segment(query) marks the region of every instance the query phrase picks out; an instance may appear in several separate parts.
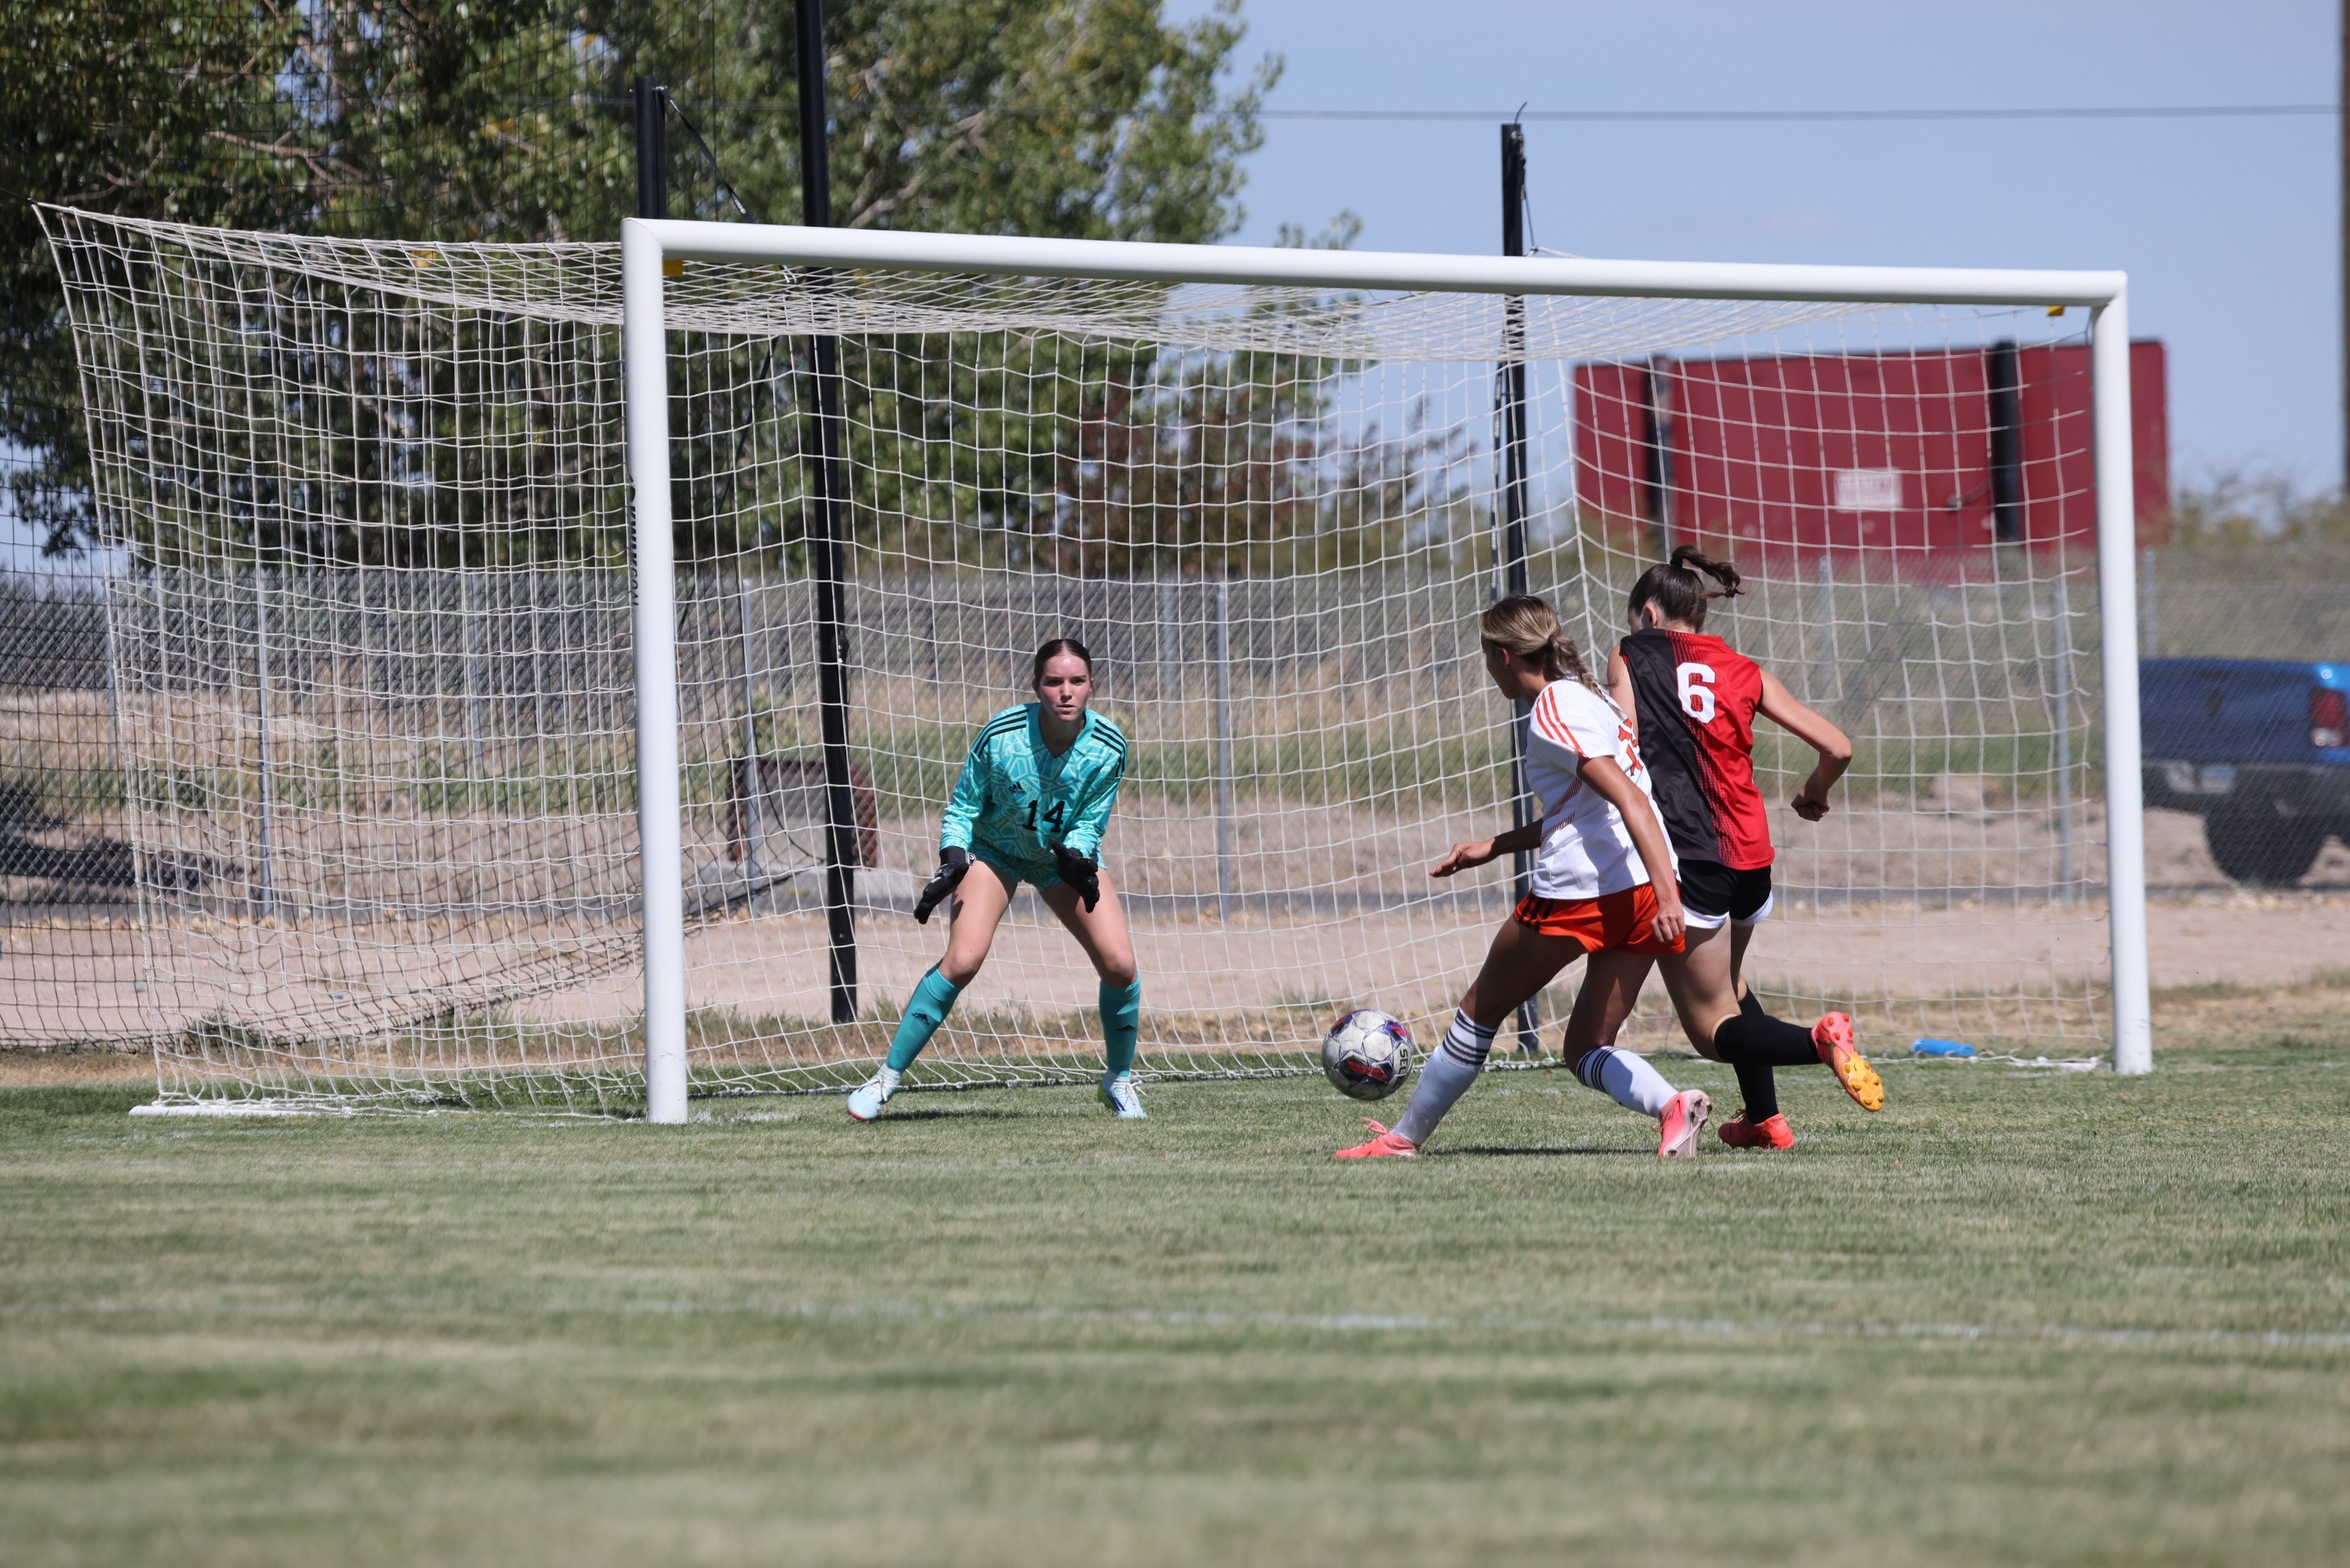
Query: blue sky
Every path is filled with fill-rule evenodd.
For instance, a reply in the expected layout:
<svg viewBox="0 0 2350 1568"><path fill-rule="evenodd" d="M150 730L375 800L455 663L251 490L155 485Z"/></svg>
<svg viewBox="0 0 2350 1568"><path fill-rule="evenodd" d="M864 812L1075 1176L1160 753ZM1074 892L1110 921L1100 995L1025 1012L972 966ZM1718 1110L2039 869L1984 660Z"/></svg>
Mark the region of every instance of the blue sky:
<svg viewBox="0 0 2350 1568"><path fill-rule="evenodd" d="M2331 117L2253 120L1862 124L1530 124L1528 140L1535 236L1544 246L1593 256L2123 268L2132 274L2133 331L2168 342L2174 478L2235 466L2282 469L2306 489L2337 485L2341 470L2337 129ZM2183 4L2170 0L1975 0L1963 5L1901 0L1700 0L1606 5L1559 0L1246 0L1245 60L1279 52L1288 63L1271 108L1509 109L1961 107L2333 102L2338 94L2336 9L2310 0ZM1498 246L1496 123L1273 122L1250 165L1242 242L1269 243L1282 221L1316 229L1342 208L1364 219L1359 248L1486 252ZM0 516L0 562L29 565L22 532ZM1210 0L1166 0L1170 17L1199 15Z"/></svg>
<svg viewBox="0 0 2350 1568"><path fill-rule="evenodd" d="M2132 275L2133 332L2168 342L2174 476L2234 465L2279 466L2308 488L2337 485L2341 471L2338 159L2332 117L2254 120L1857 124L1530 124L1528 144L1535 236L1544 246L1597 257L2122 268ZM2308 0L2183 4L2162 0L1979 0L1963 5L1887 0L1681 0L1668 4L1246 0L1243 58L1287 57L1270 108L1528 109L1961 107L2333 102L2338 94L2337 10ZM1316 228L1343 207L1365 221L1357 248L1490 252L1500 240L1494 123L1272 123L1248 170L1246 243L1269 243L1282 221ZM1171 17L1198 15L1202 0L1168 0Z"/></svg>

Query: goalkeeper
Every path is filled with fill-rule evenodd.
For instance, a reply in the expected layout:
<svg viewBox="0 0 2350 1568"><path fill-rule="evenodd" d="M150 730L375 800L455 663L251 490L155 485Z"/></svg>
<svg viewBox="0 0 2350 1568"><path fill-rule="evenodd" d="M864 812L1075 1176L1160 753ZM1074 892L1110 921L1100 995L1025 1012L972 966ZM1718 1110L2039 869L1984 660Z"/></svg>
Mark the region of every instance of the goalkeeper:
<svg viewBox="0 0 2350 1568"><path fill-rule="evenodd" d="M940 902L950 902L946 954L914 987L885 1064L847 1100L848 1115L861 1122L874 1120L981 967L1018 884L1028 881L1081 945L1097 972L1106 1057L1099 1098L1120 1118L1143 1119L1146 1113L1131 1071L1138 1035L1140 989L1131 939L1114 889L1099 864L1102 835L1121 784L1128 744L1114 723L1087 710L1093 692L1092 657L1075 638L1055 638L1037 649L1031 671L1036 702L1006 709L986 722L974 739L943 818L939 867L923 889L912 913L925 924Z"/></svg>

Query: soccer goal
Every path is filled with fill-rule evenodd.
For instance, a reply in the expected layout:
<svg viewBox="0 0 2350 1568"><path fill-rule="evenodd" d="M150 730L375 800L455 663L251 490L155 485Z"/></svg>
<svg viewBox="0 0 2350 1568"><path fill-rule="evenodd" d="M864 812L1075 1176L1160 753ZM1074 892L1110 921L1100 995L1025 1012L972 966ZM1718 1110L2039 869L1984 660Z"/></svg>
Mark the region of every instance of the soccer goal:
<svg viewBox="0 0 2350 1568"><path fill-rule="evenodd" d="M1128 906L1144 977L1142 1071L1158 1077L1304 1072L1334 1011L1375 1004L1433 1038L1513 895L1509 867L1440 884L1424 870L1450 842L1508 824L1517 801L1510 711L1480 673L1472 616L1516 584L1550 596L1596 657L1618 636L1631 578L1674 543L1733 558L1752 585L1709 623L1854 736L1857 760L1824 823L1775 813L1777 903L1746 972L1787 1013L1842 1006L1881 1050L1922 1034L2149 1066L2132 562L2138 495L2122 274L1673 264L1172 246L630 221L618 245L432 245L213 231L44 208L81 355L107 585L123 836L134 846L147 958L120 981L151 1029L166 1102L271 1106L493 1104L686 1116L695 1097L849 1087L866 1075L943 935L910 918L953 778L975 727L1024 697L1028 653L1049 635L1083 638L1132 753L1104 859ZM1070 1081L1096 1071L1091 970L1032 895L1022 895L981 976L915 1074L914 1087ZM1809 764L1767 739L1757 761L1780 803ZM1573 970L1528 1020L1553 1052ZM1662 1001L1635 1020L1634 1046L1678 1044Z"/></svg>

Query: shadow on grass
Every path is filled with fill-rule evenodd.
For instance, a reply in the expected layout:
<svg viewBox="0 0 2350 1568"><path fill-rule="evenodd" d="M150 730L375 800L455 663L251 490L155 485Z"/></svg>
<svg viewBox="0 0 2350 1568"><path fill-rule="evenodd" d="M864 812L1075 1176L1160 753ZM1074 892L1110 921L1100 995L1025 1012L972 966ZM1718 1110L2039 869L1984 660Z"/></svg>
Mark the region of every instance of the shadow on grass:
<svg viewBox="0 0 2350 1568"><path fill-rule="evenodd" d="M926 1121L986 1119L993 1120L1028 1120L1020 1113L1009 1109L975 1106L967 1107L896 1110L887 1111L879 1120L890 1123Z"/></svg>
<svg viewBox="0 0 2350 1568"><path fill-rule="evenodd" d="M1513 1157L1557 1158L1568 1157L1654 1157L1651 1152L1635 1148L1613 1147L1535 1146L1501 1146L1480 1145L1437 1151L1436 1158L1460 1157L1502 1158Z"/></svg>

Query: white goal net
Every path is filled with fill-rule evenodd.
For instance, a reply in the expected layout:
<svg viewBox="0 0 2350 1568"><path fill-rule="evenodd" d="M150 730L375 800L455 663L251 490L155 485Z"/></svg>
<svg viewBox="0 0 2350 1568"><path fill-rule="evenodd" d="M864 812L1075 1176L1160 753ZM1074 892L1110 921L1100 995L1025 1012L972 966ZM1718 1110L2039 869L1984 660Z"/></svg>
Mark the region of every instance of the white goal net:
<svg viewBox="0 0 2350 1568"><path fill-rule="evenodd" d="M2088 310L1197 284L672 260L666 294L687 1062L694 1095L840 1088L867 1074L944 932L909 915L974 728L1025 693L1028 655L1047 636L1080 637L1132 751L1103 855L1129 909L1144 980L1141 1071L1153 1076L1300 1071L1344 1006L1379 1005L1434 1038L1511 899L1509 866L1439 884L1424 869L1452 842L1509 824L1513 713L1481 675L1472 619L1518 569L1602 658L1636 573L1672 542L1734 559L1751 586L1709 623L1855 737L1856 763L1822 824L1783 809L1810 758L1777 734L1757 751L1778 845L1776 912L1755 938L1747 973L1788 1016L1843 1006L1879 1049L1928 1033L2037 1053L2101 1050L2110 1030L2104 751ZM98 508L114 560L107 610L125 835L135 850L146 958L118 983L154 1038L167 1097L637 1109L646 1095L635 678L620 246L375 243L201 230L45 209L83 361ZM987 965L915 1072L915 1085L1065 1081L1099 1070L1092 971L1032 893L1019 896ZM836 343L844 502L828 588L815 371L818 340ZM826 747L825 596L837 590L840 746ZM1524 366L1524 439L1507 441L1505 361ZM1635 1046L1679 1045L1661 1000L1635 1020ZM1571 969L1539 1006L1550 1051L1578 977Z"/></svg>

